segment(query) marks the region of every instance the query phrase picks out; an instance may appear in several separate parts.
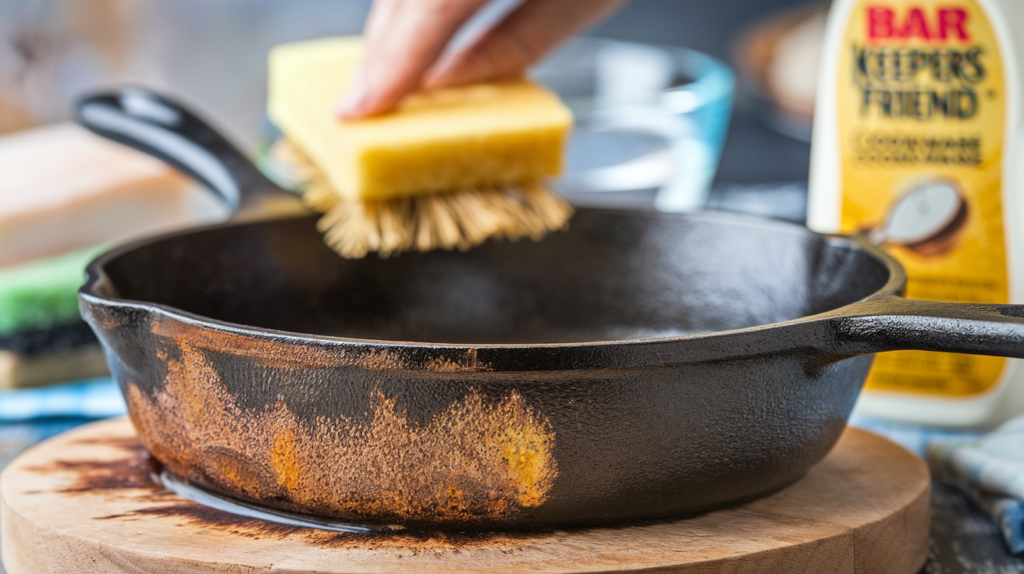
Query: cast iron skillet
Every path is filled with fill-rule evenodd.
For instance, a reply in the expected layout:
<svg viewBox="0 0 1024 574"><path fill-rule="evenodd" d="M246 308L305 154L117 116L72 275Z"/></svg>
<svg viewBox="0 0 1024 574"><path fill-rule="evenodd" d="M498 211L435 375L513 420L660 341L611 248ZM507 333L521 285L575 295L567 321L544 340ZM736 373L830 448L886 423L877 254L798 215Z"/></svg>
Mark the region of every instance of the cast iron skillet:
<svg viewBox="0 0 1024 574"><path fill-rule="evenodd" d="M588 525L684 515L734 504L773 492L800 478L838 439L876 351L913 349L1024 357L1024 306L937 303L902 299L905 275L898 263L858 238L817 235L795 225L719 214L677 215L580 209L569 230L536 242L492 242L467 252L407 254L391 259L343 260L323 245L312 214L233 222L141 241L111 251L92 263L80 295L83 314L102 342L144 444L170 471L193 485L264 507L365 524L458 529ZM247 214L274 201L296 203L259 173L237 150L190 113L165 98L134 90L87 98L78 109L81 123L98 133L164 159L206 184L231 206Z"/></svg>

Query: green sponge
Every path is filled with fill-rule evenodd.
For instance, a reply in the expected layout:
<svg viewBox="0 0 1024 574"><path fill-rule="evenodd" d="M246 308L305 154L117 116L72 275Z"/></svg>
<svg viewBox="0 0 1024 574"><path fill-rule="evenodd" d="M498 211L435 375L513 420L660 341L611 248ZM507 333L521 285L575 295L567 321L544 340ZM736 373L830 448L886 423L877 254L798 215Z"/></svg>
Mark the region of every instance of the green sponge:
<svg viewBox="0 0 1024 574"><path fill-rule="evenodd" d="M59 324L79 319L77 291L84 281L84 269L90 261L105 250L107 246L95 246L5 269L0 270L0 335L7 335L27 329L44 329Z"/></svg>

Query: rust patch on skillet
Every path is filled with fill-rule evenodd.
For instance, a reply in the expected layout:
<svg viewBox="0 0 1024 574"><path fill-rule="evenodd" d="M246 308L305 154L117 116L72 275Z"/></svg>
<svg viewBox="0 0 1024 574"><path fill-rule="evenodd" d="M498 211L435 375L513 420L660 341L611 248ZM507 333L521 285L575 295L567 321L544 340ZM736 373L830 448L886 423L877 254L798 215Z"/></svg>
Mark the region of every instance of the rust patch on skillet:
<svg viewBox="0 0 1024 574"><path fill-rule="evenodd" d="M262 364L277 367L296 366L300 367L327 368L350 366L360 367L370 370L421 370L445 373L490 371L490 367L479 362L476 350L471 348L468 352L456 352L449 356L418 361L402 353L392 352L386 348L356 347L348 348L340 353L326 348L309 345L296 345L225 331L214 331L182 324L177 321L154 318L151 327L152 334L170 339L179 345L186 343L200 349L228 353L253 359Z"/></svg>
<svg viewBox="0 0 1024 574"><path fill-rule="evenodd" d="M399 523L470 524L500 520L544 503L558 473L553 453L554 433L549 422L532 410L516 392L497 400L486 399L474 390L423 425L409 420L396 405L396 398L373 392L370 411L357 419L298 420L282 402L262 410L243 410L237 406L201 350L182 341L180 362L162 355L169 368L164 387L151 397L129 382L126 395L133 423L152 453L178 475L220 491L264 505L362 523Z"/></svg>
<svg viewBox="0 0 1024 574"><path fill-rule="evenodd" d="M129 522L154 519L173 519L202 531L215 531L255 540L300 540L312 546L335 549L388 551L406 555L458 553L477 549L510 553L549 537L563 535L555 532L507 533L496 532L480 533L401 532L348 533L284 525L229 513L180 498L151 478L159 469L159 463L153 460L137 438L119 438L85 439L82 443L108 446L121 452L101 460L59 460L25 470L42 474L61 473L71 480L58 491L69 496L103 496L114 500L130 502L132 509L118 514L95 516L94 520L116 520ZM31 496L34 491L22 493Z"/></svg>
<svg viewBox="0 0 1024 574"><path fill-rule="evenodd" d="M478 370L491 370L488 368L478 363L477 353L476 349L469 349L460 361L456 361L449 358L440 357L426 361L422 366L425 370L443 373L450 373L465 372L468 370L480 371ZM469 366L475 366L475 368L469 368Z"/></svg>

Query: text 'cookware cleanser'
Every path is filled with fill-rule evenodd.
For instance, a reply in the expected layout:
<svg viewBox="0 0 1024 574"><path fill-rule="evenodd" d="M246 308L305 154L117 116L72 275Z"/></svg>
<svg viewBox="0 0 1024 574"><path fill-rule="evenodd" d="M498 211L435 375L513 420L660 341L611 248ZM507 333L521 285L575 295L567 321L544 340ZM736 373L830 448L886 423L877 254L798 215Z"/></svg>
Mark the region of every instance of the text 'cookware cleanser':
<svg viewBox="0 0 1024 574"><path fill-rule="evenodd" d="M814 127L808 225L818 232L864 233L890 251L908 270L907 297L942 301L999 303L1024 303L1024 85L1024 0L836 0L828 20ZM990 426L1024 409L1024 368L1018 360L972 355L903 351L878 355L857 409L870 416L948 426Z"/></svg>

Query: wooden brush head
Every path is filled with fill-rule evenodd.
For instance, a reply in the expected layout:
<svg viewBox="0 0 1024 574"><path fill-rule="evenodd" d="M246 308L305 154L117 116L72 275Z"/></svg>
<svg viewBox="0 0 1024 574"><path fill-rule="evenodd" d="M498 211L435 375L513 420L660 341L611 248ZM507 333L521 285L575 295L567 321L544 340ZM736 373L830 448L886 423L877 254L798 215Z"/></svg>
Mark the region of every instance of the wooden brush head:
<svg viewBox="0 0 1024 574"><path fill-rule="evenodd" d="M525 236L537 241L549 232L566 228L574 210L540 181L525 184L467 188L448 192L392 199L370 200L345 198L336 192L313 163L290 141L282 137L271 149L271 158L302 191L304 203L325 215L317 224L327 244L345 258L363 258L372 251L386 257L405 251L427 251L435 249L455 249L466 250L491 238L521 239Z"/></svg>

